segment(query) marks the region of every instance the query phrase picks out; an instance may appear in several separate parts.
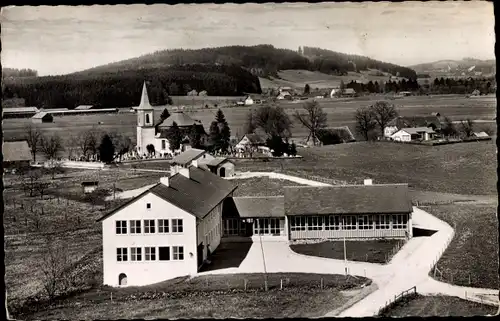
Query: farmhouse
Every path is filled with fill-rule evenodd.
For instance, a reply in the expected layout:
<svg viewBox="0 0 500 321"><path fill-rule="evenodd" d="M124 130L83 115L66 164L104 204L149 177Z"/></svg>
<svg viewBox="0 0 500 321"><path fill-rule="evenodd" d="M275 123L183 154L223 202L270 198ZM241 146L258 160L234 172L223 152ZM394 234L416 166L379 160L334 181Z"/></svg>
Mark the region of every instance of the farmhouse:
<svg viewBox="0 0 500 321"><path fill-rule="evenodd" d="M193 119L182 111L177 110L173 111L169 117L158 124L154 125L154 108L150 105L146 85L144 82L140 104L136 109L137 117L137 143L136 150L139 155L146 155L148 145L154 145L155 155L164 156L172 154L167 137L168 130L176 123L180 130L184 138L193 127L200 133L200 140L203 145L208 137L201 122L198 120ZM179 151L183 151L189 148L189 141L183 140Z"/></svg>
<svg viewBox="0 0 500 321"><path fill-rule="evenodd" d="M46 112L40 112L36 114L31 118L33 123L49 123L53 122L53 116L50 114Z"/></svg>
<svg viewBox="0 0 500 321"><path fill-rule="evenodd" d="M2 151L3 155L3 169L20 169L29 168L32 160L32 156L30 148L27 141L23 140L22 141L18 141L4 142Z"/></svg>
<svg viewBox="0 0 500 321"><path fill-rule="evenodd" d="M96 190L98 186L98 182L96 181L85 181L81 183L83 193L85 194L89 194Z"/></svg>
<svg viewBox="0 0 500 321"><path fill-rule="evenodd" d="M282 100L287 99L291 100L292 99L292 95L287 91L280 91L280 92L277 97L278 100Z"/></svg>
<svg viewBox="0 0 500 321"><path fill-rule="evenodd" d="M213 173L221 177L229 177L234 176L235 168L235 167L234 163L229 160L229 159L221 157L216 157L205 164L208 169Z"/></svg>
<svg viewBox="0 0 500 321"><path fill-rule="evenodd" d="M207 171L195 166L190 166L169 177L162 177L159 183L121 206L108 213L97 221L102 222L103 240L103 283L112 286L123 286L128 285L137 286L150 284L181 276L196 274L211 252L217 248L221 240L223 203L226 198L230 197L237 186Z"/></svg>
<svg viewBox="0 0 500 321"><path fill-rule="evenodd" d="M342 93L342 96L349 97L354 97L356 94L355 90L352 88L345 88Z"/></svg>
<svg viewBox="0 0 500 321"><path fill-rule="evenodd" d="M439 132L442 126L440 119L440 115L430 115L426 116L419 116L409 117L399 116L389 121L384 129L384 137L389 138L396 132L404 128L428 127L433 129L434 131Z"/></svg>
<svg viewBox="0 0 500 321"><path fill-rule="evenodd" d="M408 142L416 140L423 140L425 141L433 139L435 133L432 128L424 127L418 127L414 128L403 128L389 137L395 141Z"/></svg>

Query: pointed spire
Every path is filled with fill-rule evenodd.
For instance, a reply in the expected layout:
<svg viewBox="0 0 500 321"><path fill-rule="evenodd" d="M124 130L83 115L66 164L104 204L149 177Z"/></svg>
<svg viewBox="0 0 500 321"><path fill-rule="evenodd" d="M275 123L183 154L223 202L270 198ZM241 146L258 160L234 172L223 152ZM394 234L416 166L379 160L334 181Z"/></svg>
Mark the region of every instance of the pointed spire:
<svg viewBox="0 0 500 321"><path fill-rule="evenodd" d="M144 81L141 98L140 104L138 108L139 109L152 109L152 107L149 102L148 94L147 92L146 81Z"/></svg>

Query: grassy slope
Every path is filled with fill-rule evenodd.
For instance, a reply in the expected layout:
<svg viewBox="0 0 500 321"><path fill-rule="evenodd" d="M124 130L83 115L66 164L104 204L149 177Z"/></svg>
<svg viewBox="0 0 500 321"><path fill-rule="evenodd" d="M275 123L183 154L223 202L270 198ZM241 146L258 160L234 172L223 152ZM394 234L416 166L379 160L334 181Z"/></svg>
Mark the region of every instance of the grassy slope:
<svg viewBox="0 0 500 321"><path fill-rule="evenodd" d="M135 318L152 317L168 318L187 317L193 318L202 317L215 317L219 318L246 317L317 317L341 306L348 300L348 296L343 294L340 290L360 289L360 285L369 281L364 278L346 278L340 275L332 275L288 273L269 274L268 281L269 291L263 291L263 276L259 274L221 275L200 276L188 281L180 278L144 287L134 287L121 289L97 288L58 302L55 307L37 312L22 315L23 319L67 319L76 314L82 319ZM284 290L279 290L281 280L283 280ZM244 280L247 280L247 290L244 289ZM113 293L113 302L110 301L111 293ZM320 288L322 278L324 289Z"/></svg>
<svg viewBox="0 0 500 321"><path fill-rule="evenodd" d="M498 309L498 308L473 302L463 300L455 297L439 296L418 296L408 302L399 304L386 314L385 317L430 317L434 316L449 317L467 317L476 316L495 315Z"/></svg>
<svg viewBox="0 0 500 321"><path fill-rule="evenodd" d="M455 227L457 233L437 265L439 270L443 273L442 278L437 277L438 280L463 286L491 288L498 288L500 283L498 272L499 267L498 254L499 245L498 240L498 221L496 205L453 204L424 207L422 208ZM471 281L469 285L469 275Z"/></svg>

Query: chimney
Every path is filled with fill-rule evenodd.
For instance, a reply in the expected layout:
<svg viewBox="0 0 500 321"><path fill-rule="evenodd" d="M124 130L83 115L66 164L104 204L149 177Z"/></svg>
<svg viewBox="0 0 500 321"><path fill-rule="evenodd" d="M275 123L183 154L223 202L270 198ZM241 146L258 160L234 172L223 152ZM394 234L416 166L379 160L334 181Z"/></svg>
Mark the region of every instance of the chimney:
<svg viewBox="0 0 500 321"><path fill-rule="evenodd" d="M364 179L364 185L372 185L372 179Z"/></svg>
<svg viewBox="0 0 500 321"><path fill-rule="evenodd" d="M189 168L180 168L179 171L180 174L185 177L189 179L190 177Z"/></svg>
<svg viewBox="0 0 500 321"><path fill-rule="evenodd" d="M160 179L160 183L168 187L169 185L169 177L167 176L165 177L161 177Z"/></svg>
<svg viewBox="0 0 500 321"><path fill-rule="evenodd" d="M192 164L194 167L198 167L198 161L197 160L193 160L192 163Z"/></svg>

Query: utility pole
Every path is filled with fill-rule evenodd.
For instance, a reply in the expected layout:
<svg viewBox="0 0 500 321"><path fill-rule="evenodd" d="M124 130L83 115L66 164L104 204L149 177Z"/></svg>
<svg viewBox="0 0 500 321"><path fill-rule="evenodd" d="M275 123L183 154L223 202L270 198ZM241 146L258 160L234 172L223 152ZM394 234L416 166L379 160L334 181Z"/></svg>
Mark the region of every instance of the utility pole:
<svg viewBox="0 0 500 321"><path fill-rule="evenodd" d="M346 241L345 234L343 238L344 253L344 257L345 269L345 273L347 277L348 274L347 260L346 251Z"/></svg>
<svg viewBox="0 0 500 321"><path fill-rule="evenodd" d="M262 235L259 231L260 242L262 255L263 258L264 274L265 289L267 292L268 287L267 282L267 272L265 259L263 246L262 241ZM256 222L254 224L258 222L256 220ZM258 229L257 230L258 232Z"/></svg>

